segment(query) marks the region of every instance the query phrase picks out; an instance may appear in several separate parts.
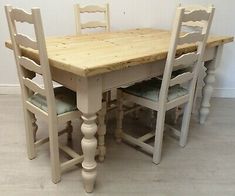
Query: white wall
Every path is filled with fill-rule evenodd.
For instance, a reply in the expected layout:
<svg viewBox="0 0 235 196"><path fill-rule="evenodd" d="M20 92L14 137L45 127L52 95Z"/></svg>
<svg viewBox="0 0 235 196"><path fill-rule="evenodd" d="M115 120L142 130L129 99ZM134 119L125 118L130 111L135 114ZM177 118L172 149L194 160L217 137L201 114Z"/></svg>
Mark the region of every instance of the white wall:
<svg viewBox="0 0 235 196"><path fill-rule="evenodd" d="M223 1L219 0L183 0L179 1L175 0L111 0L104 1L100 0L47 0L1 0L0 3L0 93L11 93L17 91L14 87L18 85L15 65L12 52L5 48L4 41L9 38L8 30L3 6L6 4L10 4L24 8L29 9L34 6L37 6L41 8L45 32L46 36L59 35L64 35L73 34L75 31L73 8L73 3L79 3L83 5L90 4L100 4L108 2L110 4L111 24L111 28L114 30L118 30L141 27L149 27L169 29L174 16L175 8L178 3L187 4L214 4L216 8L216 12L211 32L212 34L231 35L235 35L235 11L234 13L235 4L235 0L227 0ZM217 72L217 80L215 84L215 96L235 97L235 43L225 45L222 62Z"/></svg>

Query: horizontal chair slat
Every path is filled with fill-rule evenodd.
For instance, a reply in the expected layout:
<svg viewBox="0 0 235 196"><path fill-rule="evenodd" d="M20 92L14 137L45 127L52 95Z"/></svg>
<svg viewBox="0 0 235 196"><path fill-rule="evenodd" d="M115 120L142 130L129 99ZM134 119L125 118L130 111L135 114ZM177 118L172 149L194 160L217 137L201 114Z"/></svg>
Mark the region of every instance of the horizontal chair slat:
<svg viewBox="0 0 235 196"><path fill-rule="evenodd" d="M144 142L154 137L155 135L155 131L148 133L138 138L137 140L141 142Z"/></svg>
<svg viewBox="0 0 235 196"><path fill-rule="evenodd" d="M194 74L190 72L187 72L183 73L177 76L170 80L170 86L173 86L177 84L182 84L192 79L194 75Z"/></svg>
<svg viewBox="0 0 235 196"><path fill-rule="evenodd" d="M199 55L195 53L186 53L188 54L184 54L179 57L175 59L174 65L175 67L183 65L191 65L195 63L198 59Z"/></svg>
<svg viewBox="0 0 235 196"><path fill-rule="evenodd" d="M72 159L61 164L61 170L62 172L66 171L72 167L80 163L82 163L83 159L84 161L84 156L79 156L77 157Z"/></svg>
<svg viewBox="0 0 235 196"><path fill-rule="evenodd" d="M105 22L95 21L90 21L92 22L88 22L81 25L81 27L82 29L91 28L106 27L107 26Z"/></svg>
<svg viewBox="0 0 235 196"><path fill-rule="evenodd" d="M122 133L122 137L124 141L125 140L132 144L136 145L142 148L148 152L152 154L153 152L153 147L148 144L144 143L145 142L140 141L137 139L125 133Z"/></svg>
<svg viewBox="0 0 235 196"><path fill-rule="evenodd" d="M83 13L90 13L101 12L105 12L106 10L106 8L104 7L89 5L91 6L86 6L82 8L80 8L80 12Z"/></svg>
<svg viewBox="0 0 235 196"><path fill-rule="evenodd" d="M183 22L193 21L197 21L208 20L210 15L210 13L209 13L205 10L195 10L188 13L185 13L183 17Z"/></svg>
<svg viewBox="0 0 235 196"><path fill-rule="evenodd" d="M35 142L35 146L37 147L41 146L41 145L46 143L49 142L49 137L48 137L46 138L45 138L38 140ZM58 133L58 136L60 136L68 132L67 129L65 129L63 130Z"/></svg>
<svg viewBox="0 0 235 196"><path fill-rule="evenodd" d="M194 21L190 21L188 22L184 22L183 25L185 27L192 27L203 28L204 27L204 23L199 21L193 22Z"/></svg>
<svg viewBox="0 0 235 196"><path fill-rule="evenodd" d="M38 49L37 42L36 42L27 36L22 34L16 34L15 37L16 43L27 48L31 48L35 50L36 50Z"/></svg>
<svg viewBox="0 0 235 196"><path fill-rule="evenodd" d="M64 152L70 156L70 157L75 158L79 156L80 156L80 155L70 148L68 146L60 145L59 148Z"/></svg>
<svg viewBox="0 0 235 196"><path fill-rule="evenodd" d="M46 96L46 94L45 89L42 88L33 81L27 78L23 78L23 82L25 86L32 90L34 92L36 92L40 94L41 95Z"/></svg>
<svg viewBox="0 0 235 196"><path fill-rule="evenodd" d="M32 24L33 24L33 19L32 15L28 13L21 9L20 9L15 8L11 10L11 15L14 19L15 21L20 22L26 22Z"/></svg>
<svg viewBox="0 0 235 196"><path fill-rule="evenodd" d="M200 33L188 33L180 37L178 43L179 45L192 43L200 41L203 41L204 37L204 35Z"/></svg>
<svg viewBox="0 0 235 196"><path fill-rule="evenodd" d="M39 65L32 60L26 57L19 57L18 60L19 60L19 64L25 68L31 71L35 72L39 74L42 74L42 68L39 66L41 65Z"/></svg>

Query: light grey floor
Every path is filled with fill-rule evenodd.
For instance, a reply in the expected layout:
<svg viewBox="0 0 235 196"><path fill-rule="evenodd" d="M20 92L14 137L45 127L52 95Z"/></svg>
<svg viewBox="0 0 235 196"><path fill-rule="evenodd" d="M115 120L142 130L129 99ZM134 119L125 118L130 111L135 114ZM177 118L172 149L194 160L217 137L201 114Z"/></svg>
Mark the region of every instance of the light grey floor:
<svg viewBox="0 0 235 196"><path fill-rule="evenodd" d="M184 148L179 147L177 141L165 135L164 142L162 162L158 166L153 164L150 156L132 147L123 143L119 145L114 142L112 132L110 131L107 138L107 156L105 162L98 164L98 173L95 191L92 195L133 195L137 196L141 195L172 196L231 196L235 196L235 100L227 99L213 99L211 113L208 120L205 125L199 125L196 120L196 116L192 118L188 145ZM62 181L56 185L51 182L50 177L49 153L47 144L41 147L38 151L38 157L31 161L27 159L26 155L24 125L20 97L11 95L0 95L0 102L0 196L22 195L27 196L47 195L52 196L89 195L84 192L81 179L81 167L76 167L62 176ZM75 122L74 145L78 149L79 137L78 131L79 122ZM46 124L39 120L39 137L47 133ZM137 130L141 126L146 127L141 121L136 121L132 119L127 119L130 126L134 121L137 126L131 128ZM109 124L111 130L115 121L111 120Z"/></svg>

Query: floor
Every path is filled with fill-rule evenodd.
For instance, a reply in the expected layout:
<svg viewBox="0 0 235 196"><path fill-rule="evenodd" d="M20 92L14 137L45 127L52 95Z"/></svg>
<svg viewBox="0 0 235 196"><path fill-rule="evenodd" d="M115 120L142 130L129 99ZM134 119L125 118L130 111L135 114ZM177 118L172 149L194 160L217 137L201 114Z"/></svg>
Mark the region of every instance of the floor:
<svg viewBox="0 0 235 196"><path fill-rule="evenodd" d="M146 196L150 195L167 196L207 196L211 195L216 196L235 196L235 100L233 99L213 99L212 104L211 113L208 120L205 125L198 125L196 115L192 118L188 145L184 148L180 148L176 140L166 135L164 138L163 155L160 165L155 165L150 161L152 157L124 143L118 145L113 139L113 134L111 130L108 131L107 142L107 155L104 163L99 163L97 180L95 192L91 195L123 195ZM27 159L25 149L25 138L23 116L20 97L17 95L0 95L0 102L0 196L39 196L37 195L51 196L89 195L85 193L83 189L81 175L81 166L75 167L73 170L63 174L61 182L56 185L51 182L48 145L46 144L39 149L37 158L31 161ZM129 117L126 127L137 130L141 127L146 128L146 124L142 121ZM38 123L39 127L38 138L47 133L46 128L46 124L39 119ZM73 143L75 148L79 148L78 142L81 135L78 131L74 131L74 138ZM113 129L115 120L111 119L109 123L109 129ZM80 121L74 123L75 130L79 130Z"/></svg>

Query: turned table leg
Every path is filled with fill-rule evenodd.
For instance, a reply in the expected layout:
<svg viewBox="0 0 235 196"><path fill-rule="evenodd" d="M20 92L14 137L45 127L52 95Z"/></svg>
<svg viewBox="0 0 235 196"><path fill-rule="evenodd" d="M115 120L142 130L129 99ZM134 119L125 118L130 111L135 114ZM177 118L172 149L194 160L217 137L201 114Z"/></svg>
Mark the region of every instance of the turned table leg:
<svg viewBox="0 0 235 196"><path fill-rule="evenodd" d="M83 113L82 118L84 122L82 123L81 130L84 135L84 136L81 142L84 156L84 159L82 163L83 170L82 171L82 175L86 192L92 192L94 187L96 176L97 175L96 168L97 164L95 160L95 156L97 144L97 139L96 141L95 135L97 131L96 116L95 114L84 114Z"/></svg>
<svg viewBox="0 0 235 196"><path fill-rule="evenodd" d="M65 124L68 124L66 126L67 132L68 130L67 135L67 140L70 141L72 140L72 136L73 128L72 123L73 122L69 121Z"/></svg>
<svg viewBox="0 0 235 196"><path fill-rule="evenodd" d="M210 102L213 91L213 84L215 81L215 69L213 65L214 64L213 61L211 61L206 63L207 65L207 69L206 74L207 74L204 80L205 84L205 85L202 90L202 99L200 113L200 124L204 124L207 118L210 111Z"/></svg>
<svg viewBox="0 0 235 196"><path fill-rule="evenodd" d="M106 126L105 122L106 112L106 102L103 102L102 104L102 108L98 113L98 133L97 131L98 137L98 143L99 157L99 161L103 162L105 157L106 151L105 142Z"/></svg>
<svg viewBox="0 0 235 196"><path fill-rule="evenodd" d="M117 142L120 143L122 139L122 131L123 133L122 126L124 113L123 110L123 105L122 92L121 90L117 90L117 114L116 112L117 118L117 126L115 132L115 137Z"/></svg>
<svg viewBox="0 0 235 196"><path fill-rule="evenodd" d="M85 191L89 193L93 191L96 179L97 173L97 164L95 158L97 147L97 140L95 136L98 128L96 122L97 118L96 114L102 107L102 78L99 76L95 77L88 77L90 78L82 77L78 77L77 84L77 104L78 110L82 111L82 118L83 122L81 126L81 130L84 136L81 142L84 158L82 165L83 169L82 170L82 175Z"/></svg>
<svg viewBox="0 0 235 196"><path fill-rule="evenodd" d="M202 90L202 98L201 105L199 113L200 117L199 115L200 124L204 124L207 119L208 116L210 111L210 103L213 92L213 85L215 81L215 71L218 66L219 65L222 53L222 46L219 46L216 51L215 58L212 60L208 62L205 62L205 67L207 68L206 73L206 77L205 75L204 82L205 84Z"/></svg>

